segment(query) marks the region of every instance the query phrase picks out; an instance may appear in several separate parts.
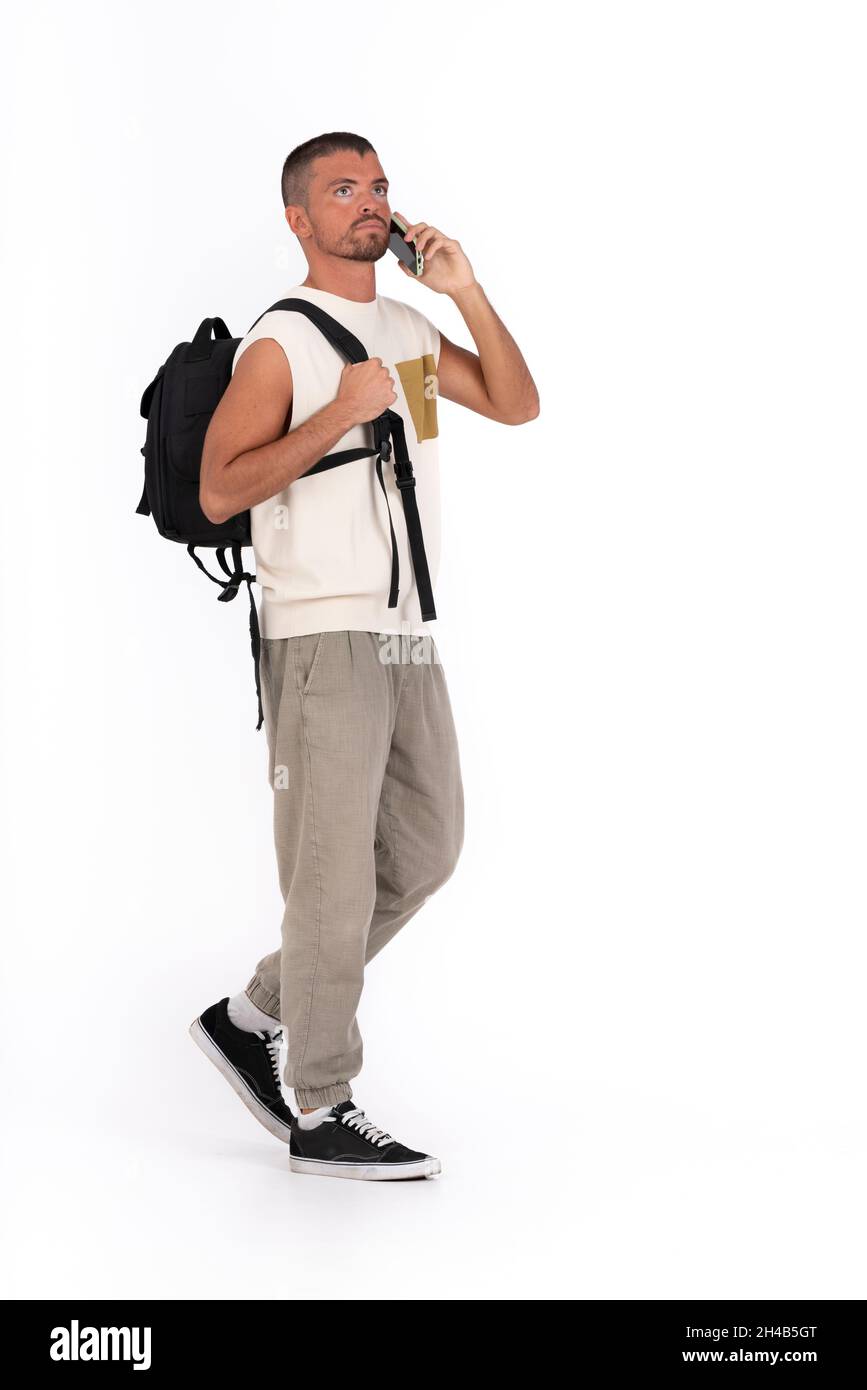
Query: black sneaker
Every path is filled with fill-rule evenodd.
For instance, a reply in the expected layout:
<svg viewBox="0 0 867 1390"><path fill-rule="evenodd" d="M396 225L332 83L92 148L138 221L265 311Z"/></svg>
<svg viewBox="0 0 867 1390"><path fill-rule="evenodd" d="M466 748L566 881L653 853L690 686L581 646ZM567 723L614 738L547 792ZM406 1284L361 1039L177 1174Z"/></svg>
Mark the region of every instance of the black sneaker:
<svg viewBox="0 0 867 1390"><path fill-rule="evenodd" d="M353 1099L347 1099L330 1108L319 1124L310 1129L303 1129L293 1113L289 1166L295 1172L359 1179L384 1180L435 1177L441 1172L440 1160L430 1155L409 1149L394 1140L392 1136L373 1126Z"/></svg>
<svg viewBox="0 0 867 1390"><path fill-rule="evenodd" d="M191 1025L189 1031L193 1039L219 1070L249 1110L272 1135L286 1143L291 1142L291 1126L295 1117L285 1101L281 1090L279 1054L282 1032L278 1025L272 1033L239 1029L228 1016L227 1007L229 1000L228 996L206 1009Z"/></svg>

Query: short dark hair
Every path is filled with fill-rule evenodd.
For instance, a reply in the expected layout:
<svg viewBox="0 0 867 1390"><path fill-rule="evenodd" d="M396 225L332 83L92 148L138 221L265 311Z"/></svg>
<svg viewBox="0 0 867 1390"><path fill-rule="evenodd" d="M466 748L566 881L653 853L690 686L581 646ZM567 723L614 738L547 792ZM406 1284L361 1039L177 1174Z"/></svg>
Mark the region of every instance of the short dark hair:
<svg viewBox="0 0 867 1390"><path fill-rule="evenodd" d="M351 150L362 156L376 151L369 141L363 137L347 132L331 132L311 139L293 149L284 162L281 179L281 187L284 209L290 205L306 207L312 166L315 159L345 150Z"/></svg>

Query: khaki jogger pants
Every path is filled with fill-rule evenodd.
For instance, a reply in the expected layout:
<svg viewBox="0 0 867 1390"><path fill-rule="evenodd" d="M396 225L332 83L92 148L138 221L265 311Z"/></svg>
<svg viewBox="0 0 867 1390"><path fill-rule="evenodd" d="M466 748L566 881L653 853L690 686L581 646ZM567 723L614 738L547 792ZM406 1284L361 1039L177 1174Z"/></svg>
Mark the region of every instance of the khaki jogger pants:
<svg viewBox="0 0 867 1390"><path fill-rule="evenodd" d="M245 990L251 1001L282 1023L289 1051L284 1078L301 1108L335 1104L352 1096L350 1081L361 1071L363 1047L356 1016L366 965L452 874L464 841L464 802L458 746L444 671L432 637L395 636L360 630L339 630L262 641L261 676L280 888L284 901L281 948L260 960Z"/></svg>

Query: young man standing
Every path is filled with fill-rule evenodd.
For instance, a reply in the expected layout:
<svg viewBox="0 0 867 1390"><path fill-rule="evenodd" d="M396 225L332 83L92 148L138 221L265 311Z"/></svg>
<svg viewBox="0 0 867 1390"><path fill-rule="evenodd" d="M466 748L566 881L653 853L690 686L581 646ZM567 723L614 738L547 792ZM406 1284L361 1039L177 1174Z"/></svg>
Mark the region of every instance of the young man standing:
<svg viewBox="0 0 867 1390"><path fill-rule="evenodd" d="M463 844L464 808L458 747L445 677L431 631L430 589L436 578L440 547L437 398L446 398L498 422L518 425L539 415L538 393L520 351L491 306L460 244L425 222L411 224L406 235L425 256L420 284L454 300L479 351L477 355L449 341L418 309L376 293L375 265L387 252L391 219L388 183L374 148L361 137L339 131L305 142L285 159L281 187L286 217L308 260L307 279L288 293L319 307L361 341L369 360L347 364L305 315L288 309L266 312L238 345L231 381L211 421L202 458L200 497L205 514L216 523L249 509L261 600L261 670L280 885L285 905L280 949L260 960L245 989L209 1007L190 1026L195 1039L266 1129L289 1144L292 1171L367 1179L425 1177L441 1172L440 1159L400 1144L356 1107L350 1082L362 1067L362 1042L356 1017L366 964L451 875ZM370 446L371 423L387 410L401 417L411 462L421 537L404 502L397 457L378 474L369 455L303 477L326 454ZM282 1099L279 1051L284 1031L288 1050L284 1081L295 1093L297 1116Z"/></svg>

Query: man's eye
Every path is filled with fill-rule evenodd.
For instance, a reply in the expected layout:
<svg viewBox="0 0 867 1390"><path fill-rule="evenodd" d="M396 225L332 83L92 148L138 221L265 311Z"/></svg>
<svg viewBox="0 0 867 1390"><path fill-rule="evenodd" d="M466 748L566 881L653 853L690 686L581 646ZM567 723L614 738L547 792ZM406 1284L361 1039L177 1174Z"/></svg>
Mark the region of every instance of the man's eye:
<svg viewBox="0 0 867 1390"><path fill-rule="evenodd" d="M337 193L344 191L344 190L351 191L350 187L347 185L339 186L336 190ZM379 188L386 197L387 195L387 187L384 185L376 185L375 187Z"/></svg>

